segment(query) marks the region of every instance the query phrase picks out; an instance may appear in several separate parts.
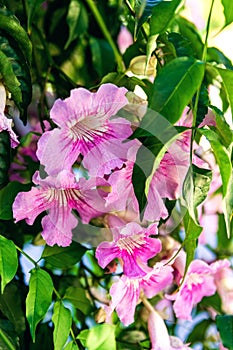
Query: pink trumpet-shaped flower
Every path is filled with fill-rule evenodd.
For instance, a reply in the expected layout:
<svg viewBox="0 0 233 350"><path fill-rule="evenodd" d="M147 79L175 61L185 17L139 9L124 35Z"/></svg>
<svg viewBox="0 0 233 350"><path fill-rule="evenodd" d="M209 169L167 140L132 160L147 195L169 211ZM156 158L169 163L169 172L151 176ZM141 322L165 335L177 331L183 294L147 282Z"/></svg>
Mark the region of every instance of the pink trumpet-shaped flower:
<svg viewBox="0 0 233 350"><path fill-rule="evenodd" d="M139 278L130 278L124 275L116 282L112 285L110 290L110 294L112 298L110 306L106 309L108 316L112 313L115 308L122 323L127 326L134 322L134 315L136 306L139 300L140 294L142 290L146 296L146 297L151 298L161 291L166 287L172 283L173 277L172 271L173 271L172 267L164 264L161 262L156 264L150 272L146 276Z"/></svg>
<svg viewBox="0 0 233 350"><path fill-rule="evenodd" d="M33 182L40 187L34 187L28 192L22 192L17 195L13 204L13 214L17 223L19 220L26 219L27 224L32 225L37 216L44 211L48 211L46 216L43 217L42 222L43 231L42 235L48 245L52 245L57 244L61 246L67 246L71 243L72 237L72 231L76 226L78 222L77 218L71 213L71 209L76 209L81 217L83 223L87 223L93 218L102 214L101 210L104 206L101 192L93 188L96 186L96 179L89 180L81 179L77 182L74 175L63 169L56 177L49 176L45 179L41 179L38 172L34 173Z"/></svg>
<svg viewBox="0 0 233 350"><path fill-rule="evenodd" d="M147 266L147 261L161 251L162 246L160 240L154 238L150 238L151 235L157 234L157 225L153 224L146 228L141 227L139 224L132 222L121 228L118 227L112 228L113 240L112 242L103 242L99 244L96 251L96 255L99 265L104 268L113 260L116 258L121 258L124 264L123 267L124 274L130 277L142 277L152 269Z"/></svg>
<svg viewBox="0 0 233 350"><path fill-rule="evenodd" d="M216 291L216 286L214 281L213 270L211 266L200 260L193 260L189 266L187 273L183 282L181 285L179 290L176 294L167 296L171 300L175 300L173 307L176 317L181 319L192 320L191 313L193 306L200 302L204 296L209 296L213 295Z"/></svg>
<svg viewBox="0 0 233 350"><path fill-rule="evenodd" d="M13 121L12 119L8 119L4 114L5 107L6 103L6 91L4 86L0 83L0 132L5 131L7 131L8 132L10 137L11 147L14 148L18 146L19 142L16 135L12 129L12 125Z"/></svg>
<svg viewBox="0 0 233 350"><path fill-rule="evenodd" d="M132 132L130 124L126 119L117 117L112 118L118 111L129 102L125 96L127 91L124 87L120 88L112 84L103 84L95 94L83 88L73 89L69 97L64 100L59 99L55 101L50 113L52 119L58 126L58 128L44 133L40 139L38 145L37 155L40 161L44 166L48 174L53 175L64 169L70 170L80 154L85 158L92 149L92 154L91 161L85 164L89 171L96 168L96 164L100 165L103 162L112 158L112 150L119 149L122 140L128 137ZM114 166L122 166L120 159L115 159ZM123 149L123 156L125 155L125 150Z"/></svg>

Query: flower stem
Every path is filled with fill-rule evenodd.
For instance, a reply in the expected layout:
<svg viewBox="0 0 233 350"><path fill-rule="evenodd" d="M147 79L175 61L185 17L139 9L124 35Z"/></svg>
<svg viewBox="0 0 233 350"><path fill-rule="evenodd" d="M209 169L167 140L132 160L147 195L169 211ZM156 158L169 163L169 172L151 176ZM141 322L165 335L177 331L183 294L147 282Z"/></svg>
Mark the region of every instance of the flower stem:
<svg viewBox="0 0 233 350"><path fill-rule="evenodd" d="M105 24L96 4L94 0L86 0L86 1L94 16L102 32L112 49L114 54L117 65L118 70L119 72L123 72L125 69L123 61L121 55L118 50L117 46L116 46L106 25Z"/></svg>
<svg viewBox="0 0 233 350"><path fill-rule="evenodd" d="M142 302L146 308L149 312L154 312L154 308L153 307L145 296L143 292L142 292L140 296L140 298L142 301Z"/></svg>
<svg viewBox="0 0 233 350"><path fill-rule="evenodd" d="M19 247L16 245L15 244L16 249L30 261L36 266L37 266L37 262L33 259Z"/></svg>

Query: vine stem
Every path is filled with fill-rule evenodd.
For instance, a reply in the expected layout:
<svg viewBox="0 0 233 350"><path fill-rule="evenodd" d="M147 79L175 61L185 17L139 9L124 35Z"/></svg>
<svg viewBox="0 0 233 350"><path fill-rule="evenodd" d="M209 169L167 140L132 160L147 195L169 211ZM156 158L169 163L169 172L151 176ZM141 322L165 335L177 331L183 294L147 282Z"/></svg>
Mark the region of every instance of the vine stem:
<svg viewBox="0 0 233 350"><path fill-rule="evenodd" d="M190 163L192 164L193 143L195 136L195 131L197 115L198 105L200 95L201 85L197 91L194 106L192 112L193 112L192 131L190 149ZM205 64L206 60L207 51L208 43L208 39L210 30L210 26L213 9L214 1L216 0L212 0L208 17L206 29L206 33L203 51L202 54L202 60Z"/></svg>
<svg viewBox="0 0 233 350"><path fill-rule="evenodd" d="M16 249L30 261L36 266L37 266L37 262L33 259L19 247L16 245L15 244Z"/></svg>
<svg viewBox="0 0 233 350"><path fill-rule="evenodd" d="M13 350L15 350L15 348L10 341L5 335L1 329L0 330L0 337L6 345L7 345L8 349Z"/></svg>
<svg viewBox="0 0 233 350"><path fill-rule="evenodd" d="M117 65L118 71L120 72L124 72L125 70L124 64L120 53L119 52L117 46L116 46L106 25L105 24L96 4L95 4L94 0L86 0L86 1L94 16L102 32L112 49L114 54Z"/></svg>
<svg viewBox="0 0 233 350"><path fill-rule="evenodd" d="M155 311L153 307L146 297L145 296L143 292L140 294L140 300L141 298L142 302L146 308L149 312L153 312Z"/></svg>

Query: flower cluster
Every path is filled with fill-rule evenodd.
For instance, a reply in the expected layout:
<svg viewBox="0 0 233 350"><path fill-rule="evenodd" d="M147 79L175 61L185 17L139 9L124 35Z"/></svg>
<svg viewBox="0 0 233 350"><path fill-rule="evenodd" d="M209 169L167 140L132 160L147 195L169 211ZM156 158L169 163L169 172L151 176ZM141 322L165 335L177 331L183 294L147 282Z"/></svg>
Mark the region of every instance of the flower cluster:
<svg viewBox="0 0 233 350"><path fill-rule="evenodd" d="M129 109L126 89L112 84L102 84L97 92L91 92L83 88L72 89L70 96L64 100L59 99L55 101L50 113L51 118L57 127L42 134L38 142L37 156L43 169L43 177L37 170L32 180L35 185L29 192L21 192L16 196L13 206L13 213L16 221L24 219L31 226L38 215L43 214L42 223L42 235L48 246L56 244L64 247L70 245L72 240L72 231L78 224L78 220L87 225L96 217L105 217L103 221L112 234L112 241L102 241L96 249L96 257L100 266L104 269L113 266L113 261L118 261L122 268L121 275L112 285L110 289L111 302L105 308L107 319L110 323L112 313L115 309L120 320L126 326L134 322L134 315L137 304L157 295L168 300L174 300L173 310L177 318L190 320L193 308L205 296L211 296L218 290L221 295L223 289L217 279L225 277L224 271L231 266L227 260L210 264L200 260L193 260L185 275L185 252L178 247L170 254L164 254L164 247L158 233L159 222L169 216L165 200L175 200L182 196L182 188L189 166L190 158L189 154L191 131L186 131L168 148L159 165L152 175L148 188L147 202L142 221L140 219L139 205L135 194L132 179L137 153L142 144L139 140L127 140L137 125L133 124L127 119L119 116L119 111L125 107ZM179 344L175 346L176 341L168 336L164 322L156 310L151 308L148 320L148 328L153 349L189 349L188 345ZM76 176L77 165L82 171L83 176ZM159 338L160 329L164 333L163 343ZM127 213L126 217L121 218L121 213ZM187 119L182 125L190 125ZM174 285L178 289L174 293ZM176 254L179 248L180 254Z"/></svg>

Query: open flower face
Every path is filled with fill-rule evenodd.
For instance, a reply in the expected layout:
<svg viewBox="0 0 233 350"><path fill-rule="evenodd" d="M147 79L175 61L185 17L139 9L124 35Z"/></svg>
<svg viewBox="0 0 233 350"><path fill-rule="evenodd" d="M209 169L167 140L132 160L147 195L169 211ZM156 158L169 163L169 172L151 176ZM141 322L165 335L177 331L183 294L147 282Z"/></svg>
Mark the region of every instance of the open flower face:
<svg viewBox="0 0 233 350"><path fill-rule="evenodd" d="M112 158L112 150L119 150L122 140L126 139L132 132L130 124L126 119L117 117L113 118L120 109L126 105L128 101L125 95L127 91L125 88L119 88L112 84L103 84L95 94L83 88L79 88L72 90L70 96L64 100L58 99L54 104L50 112L51 118L58 126L58 128L44 133L39 141L37 155L40 161L49 175L55 174L64 169L70 170L80 154L84 155L86 163L84 165L88 169L90 173L95 171L96 167ZM116 158L114 162L114 166L121 166L123 163ZM89 151L93 151L91 157L87 158ZM123 155L127 152L123 149Z"/></svg>
<svg viewBox="0 0 233 350"><path fill-rule="evenodd" d="M104 209L103 199L100 193L95 189L96 183L96 179L89 180L81 179L77 183L74 175L65 170L56 177L49 176L45 179L41 179L38 172L36 172L32 181L40 187L34 187L28 192L22 192L17 195L13 204L13 212L16 222L25 218L28 224L32 225L37 216L44 211L47 211L47 215L43 217L42 222L43 231L42 235L48 245L52 245L57 244L61 246L67 246L71 243L72 237L72 231L76 226L78 222L77 218L71 213L72 209L77 209L83 223L87 223L93 218L102 214L101 208Z"/></svg>
<svg viewBox="0 0 233 350"><path fill-rule="evenodd" d="M167 296L170 300L175 300L173 307L175 313L177 318L192 320L191 316L191 312L194 305L201 301L204 296L210 296L214 294L216 290L212 268L208 264L203 261L199 260L193 260L189 266L187 273L183 282L179 290L176 294L171 296Z"/></svg>
<svg viewBox="0 0 233 350"><path fill-rule="evenodd" d="M121 258L123 261L123 272L129 277L139 277L144 276L152 269L148 267L147 260L153 257L161 251L161 244L160 240L149 236L157 234L157 225L153 224L146 228L142 227L136 223L132 222L121 228L116 227L112 229L113 237L113 242L103 242L97 247L96 254L99 265L104 269L114 258Z"/></svg>
<svg viewBox="0 0 233 350"><path fill-rule="evenodd" d="M134 315L136 306L139 300L141 290L149 298L151 298L168 286L173 281L172 267L164 264L161 262L156 264L150 272L143 277L137 278L130 278L125 275L122 276L121 279L113 284L110 290L110 294L112 298L110 307L106 310L109 316L115 308L120 319L126 326L134 322Z"/></svg>

